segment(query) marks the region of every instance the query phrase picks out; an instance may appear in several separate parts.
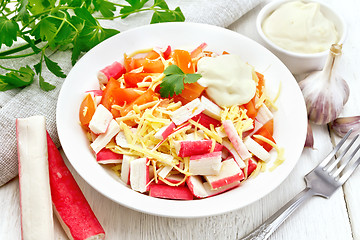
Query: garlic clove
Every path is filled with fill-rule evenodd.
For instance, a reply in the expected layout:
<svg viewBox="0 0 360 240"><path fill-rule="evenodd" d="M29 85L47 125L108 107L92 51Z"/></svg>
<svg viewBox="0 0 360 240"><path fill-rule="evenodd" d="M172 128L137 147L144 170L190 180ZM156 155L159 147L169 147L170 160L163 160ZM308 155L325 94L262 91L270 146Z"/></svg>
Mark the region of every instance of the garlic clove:
<svg viewBox="0 0 360 240"><path fill-rule="evenodd" d="M309 121L308 120L307 130L307 134L305 143L304 147L313 148L314 142L313 133L311 125Z"/></svg>
<svg viewBox="0 0 360 240"><path fill-rule="evenodd" d="M356 134L360 133L360 116L353 116L351 117L343 117L335 119L332 123L331 121L330 127L338 136L342 137L351 129L353 129L352 134L351 132L350 137L354 137Z"/></svg>
<svg viewBox="0 0 360 240"><path fill-rule="evenodd" d="M333 44L330 51L325 67L322 71L316 71L312 73L303 80L298 83L302 91L306 105L309 119L316 124L322 125L330 122L337 118L342 111L344 105L348 99L350 90L346 81L337 75L336 72L339 58L341 54L341 45L337 44Z"/></svg>

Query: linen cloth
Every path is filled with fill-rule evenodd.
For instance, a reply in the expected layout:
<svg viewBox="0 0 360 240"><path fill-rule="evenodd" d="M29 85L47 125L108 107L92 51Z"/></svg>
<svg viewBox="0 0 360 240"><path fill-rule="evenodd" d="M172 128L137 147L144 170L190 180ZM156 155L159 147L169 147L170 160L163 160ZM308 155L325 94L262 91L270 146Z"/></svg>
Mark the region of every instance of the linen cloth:
<svg viewBox="0 0 360 240"><path fill-rule="evenodd" d="M23 118L35 115L44 115L46 118L46 127L55 144L59 147L60 143L57 135L56 122L56 108L57 98L62 84L64 80L55 76L47 70L42 72L42 77L57 87L54 90L47 92L41 90L36 82L22 90L16 89L4 92L0 92L0 187L19 174L18 173L18 166L16 136L16 128L15 123L17 118ZM171 10L178 6L181 8L187 22L194 22L210 24L222 27L227 27L261 2L263 0L166 0ZM122 31L142 25L149 24L152 12L136 13L124 19L118 19L111 21L101 21L102 26L108 28L114 28ZM52 54L50 58L54 61L58 62L65 74L68 74L72 67L70 57L72 52L59 52ZM8 60L0 61L1 65L17 69L22 66L28 65L32 67L39 60L35 55L24 59Z"/></svg>

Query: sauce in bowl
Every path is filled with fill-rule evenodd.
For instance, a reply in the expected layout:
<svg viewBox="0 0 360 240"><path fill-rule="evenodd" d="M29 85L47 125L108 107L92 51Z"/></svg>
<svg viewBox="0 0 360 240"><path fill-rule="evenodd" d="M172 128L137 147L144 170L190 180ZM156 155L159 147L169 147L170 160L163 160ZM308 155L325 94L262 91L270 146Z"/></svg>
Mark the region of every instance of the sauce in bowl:
<svg viewBox="0 0 360 240"><path fill-rule="evenodd" d="M315 53L322 52L330 48L331 44L339 42L339 35L334 23L323 14L319 3L311 2L307 3L300 1L294 1L292 2L284 3L265 19L262 25L263 32L275 44L282 48L293 52L302 53Z"/></svg>

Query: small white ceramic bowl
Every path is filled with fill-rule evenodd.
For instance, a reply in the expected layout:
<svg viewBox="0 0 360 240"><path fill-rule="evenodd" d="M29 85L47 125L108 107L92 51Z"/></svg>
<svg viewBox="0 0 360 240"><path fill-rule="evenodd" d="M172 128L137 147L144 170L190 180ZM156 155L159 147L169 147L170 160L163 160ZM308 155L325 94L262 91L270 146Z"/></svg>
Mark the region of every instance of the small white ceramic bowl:
<svg viewBox="0 0 360 240"><path fill-rule="evenodd" d="M275 54L289 69L293 74L300 74L316 70L321 70L325 63L326 59L328 55L328 51L329 50L317 53L309 54L298 53L283 49L271 41L264 33L262 28L262 24L265 19L278 8L283 4L287 2L294 1L292 0L282 0L278 1L273 1L264 6L257 16L256 25L257 31L260 36L262 40L262 44ZM343 43L346 37L347 28L345 22L342 17L338 14L331 8L323 3L319 2L321 8L321 12L329 19L334 22L336 28L339 34L340 38L338 43L341 44ZM307 2L317 2L315 1L304 1Z"/></svg>

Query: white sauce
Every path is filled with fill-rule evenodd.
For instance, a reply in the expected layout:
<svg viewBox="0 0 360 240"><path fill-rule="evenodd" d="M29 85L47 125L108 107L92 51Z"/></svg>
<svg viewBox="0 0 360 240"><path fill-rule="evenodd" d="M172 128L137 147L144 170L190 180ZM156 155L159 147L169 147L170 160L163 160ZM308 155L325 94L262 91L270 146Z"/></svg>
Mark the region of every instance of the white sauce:
<svg viewBox="0 0 360 240"><path fill-rule="evenodd" d="M224 107L228 107L234 105L239 105L247 103L254 97L256 90L256 84L252 77L253 67L241 60L240 56L228 54L226 55L222 55L215 57L205 57L200 59L197 66L198 72L203 76L197 82L203 86L207 87L206 92L217 105Z"/></svg>
<svg viewBox="0 0 360 240"><path fill-rule="evenodd" d="M338 42L338 33L333 22L326 18L321 11L319 3L312 2L310 3L306 3L299 1L294 1L282 5L263 21L262 27L265 34L269 39L277 45L287 50L300 53L315 53L324 51L329 49L331 45Z"/></svg>

